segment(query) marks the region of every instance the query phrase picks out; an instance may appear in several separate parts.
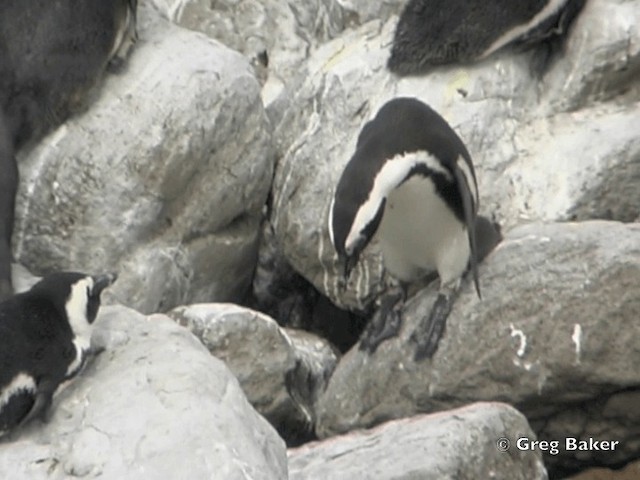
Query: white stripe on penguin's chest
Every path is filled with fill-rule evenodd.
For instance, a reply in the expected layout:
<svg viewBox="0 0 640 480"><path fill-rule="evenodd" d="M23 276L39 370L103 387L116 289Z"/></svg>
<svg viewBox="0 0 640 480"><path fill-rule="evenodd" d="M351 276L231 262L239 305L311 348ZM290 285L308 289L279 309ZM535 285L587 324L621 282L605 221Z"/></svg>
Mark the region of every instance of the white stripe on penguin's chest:
<svg viewBox="0 0 640 480"><path fill-rule="evenodd" d="M436 193L434 184L430 179L419 175L415 175L389 194L378 233L385 266L391 275L404 281L414 281L430 270L437 269L441 279L445 283L460 276L466 268L469 256L468 235L463 223L459 221L441 198Z"/></svg>
<svg viewBox="0 0 640 480"><path fill-rule="evenodd" d="M82 361L86 351L89 350L92 326L88 323L87 316L87 312L88 296L93 287L93 279L89 276L72 285L71 293L65 307L70 327L74 335L73 342L76 354L74 359L67 369L66 376L75 375L82 365Z"/></svg>
<svg viewBox="0 0 640 480"><path fill-rule="evenodd" d="M83 362L83 359L90 346L90 339L86 337L82 336L76 336L73 341L74 346L76 355L74 359L67 369L65 377L73 376L77 374Z"/></svg>

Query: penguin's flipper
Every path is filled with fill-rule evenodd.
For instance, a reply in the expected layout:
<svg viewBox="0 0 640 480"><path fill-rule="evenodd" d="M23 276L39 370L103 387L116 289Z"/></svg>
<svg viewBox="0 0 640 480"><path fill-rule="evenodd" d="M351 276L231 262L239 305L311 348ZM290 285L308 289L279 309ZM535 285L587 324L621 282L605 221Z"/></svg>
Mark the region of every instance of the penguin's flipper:
<svg viewBox="0 0 640 480"><path fill-rule="evenodd" d="M0 218L0 302L13 295L13 289L11 275L11 264L12 258L11 243L14 221L15 201L19 176L14 150L12 135L9 129L9 122L0 108L0 173Z"/></svg>
<svg viewBox="0 0 640 480"><path fill-rule="evenodd" d="M476 213L477 207L474 203L473 197L471 191L472 186L468 182L470 181L460 168L456 165L453 171L454 176L462 202L465 224L467 229L470 249L470 265L477 294L481 298L477 266L478 262L476 232Z"/></svg>
<svg viewBox="0 0 640 480"><path fill-rule="evenodd" d="M30 422L32 419L37 418L44 422L48 421L47 414L51 405L54 391L56 387L54 382L49 380L43 380L38 386L38 390L35 396L35 400L32 407L25 417L20 421L19 428Z"/></svg>

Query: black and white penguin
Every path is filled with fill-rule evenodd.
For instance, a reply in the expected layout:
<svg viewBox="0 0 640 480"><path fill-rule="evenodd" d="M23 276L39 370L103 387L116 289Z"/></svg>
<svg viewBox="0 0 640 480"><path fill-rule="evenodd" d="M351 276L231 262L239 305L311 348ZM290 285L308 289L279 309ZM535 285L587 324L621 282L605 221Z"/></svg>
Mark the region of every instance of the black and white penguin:
<svg viewBox="0 0 640 480"><path fill-rule="evenodd" d="M116 68L121 65L136 39L136 14L137 0L2 0L0 20L0 301L12 294L10 267L15 198L19 179L15 156L16 151L28 141L40 137L53 127L62 123L73 113L83 108L89 92L109 66Z"/></svg>
<svg viewBox="0 0 640 480"><path fill-rule="evenodd" d="M477 272L477 254L475 230L478 201L478 190L472 160L463 142L442 117L428 106L415 98L396 98L386 103L372 120L365 124L359 136L355 152L346 166L336 188L329 215L329 233L347 278L365 247L377 234L386 270L398 283L381 301L381 306L363 332L360 347L372 352L385 339L396 335L400 326L400 313L408 285L435 269L440 279L439 294L431 312L412 337L417 344L416 359L428 357L434 353L462 277L470 265L478 295L480 291Z"/></svg>
<svg viewBox="0 0 640 480"><path fill-rule="evenodd" d="M117 276L113 274L94 276L71 272L49 274L28 291L14 296L0 303L0 437L36 417L44 418L51 403L54 394L61 384L77 375L84 365L89 352L92 327L100 306L100 293L114 282Z"/></svg>
<svg viewBox="0 0 640 480"><path fill-rule="evenodd" d="M388 65L390 70L400 75L421 74L438 65L454 63L467 63L485 58L507 45L516 44L527 46L544 42L553 50L557 49L556 40L561 39L587 0L491 0L409 0L398 21Z"/></svg>

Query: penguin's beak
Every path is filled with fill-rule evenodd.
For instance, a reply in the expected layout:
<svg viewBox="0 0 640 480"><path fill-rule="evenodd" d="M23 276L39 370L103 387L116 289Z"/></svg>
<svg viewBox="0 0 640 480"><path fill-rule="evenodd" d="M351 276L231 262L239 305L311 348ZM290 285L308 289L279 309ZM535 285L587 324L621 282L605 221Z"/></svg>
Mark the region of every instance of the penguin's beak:
<svg viewBox="0 0 640 480"><path fill-rule="evenodd" d="M345 287L350 277L351 273L357 264L359 259L357 255L350 255L352 256L344 255L339 255L339 261L342 268L343 279Z"/></svg>
<svg viewBox="0 0 640 480"><path fill-rule="evenodd" d="M95 295L99 295L103 290L115 282L118 276L118 273L111 273L107 274L100 275L92 277L94 281L93 292L91 292Z"/></svg>

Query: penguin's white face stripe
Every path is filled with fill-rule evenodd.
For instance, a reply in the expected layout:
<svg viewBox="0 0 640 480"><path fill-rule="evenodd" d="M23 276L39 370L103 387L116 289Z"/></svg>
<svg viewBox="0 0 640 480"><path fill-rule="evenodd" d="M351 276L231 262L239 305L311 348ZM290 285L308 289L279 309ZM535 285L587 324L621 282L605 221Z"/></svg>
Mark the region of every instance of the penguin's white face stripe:
<svg viewBox="0 0 640 480"><path fill-rule="evenodd" d="M531 19L528 23L519 25L506 32L492 43L486 51L482 54L480 58L485 58L528 31L536 27L546 19L555 14L562 6L566 4L568 0L549 0L546 6Z"/></svg>
<svg viewBox="0 0 640 480"><path fill-rule="evenodd" d="M388 160L377 174L372 188L367 199L358 210L345 242L345 251L350 254L354 246L358 244L365 228L375 216L383 202L392 190L396 188L407 176L414 167L421 164L432 170L445 176L448 180L453 181L451 174L437 159L424 150L397 155Z"/></svg>
<svg viewBox="0 0 640 480"><path fill-rule="evenodd" d="M461 155L456 162L457 167L461 170L466 180L466 182L469 187L471 193L475 208L477 211L478 205L478 197L479 195L476 181L467 163ZM460 186L461 189L465 186Z"/></svg>
<svg viewBox="0 0 640 480"><path fill-rule="evenodd" d="M90 330L91 326L87 319L87 314L88 294L92 291L94 282L92 278L88 276L80 280L72 285L70 296L65 305L65 308L70 326L74 335L88 340L90 337Z"/></svg>
<svg viewBox="0 0 640 480"><path fill-rule="evenodd" d="M12 397L16 394L22 391L33 393L35 393L37 388L33 377L23 372L17 374L7 386L3 388L0 394L0 409L7 405Z"/></svg>
<svg viewBox="0 0 640 480"><path fill-rule="evenodd" d="M67 369L65 377L69 377L77 374L82 364L84 356L89 349L90 345L90 339L85 336L76 336L73 341L74 347L76 352L76 356L72 362Z"/></svg>

